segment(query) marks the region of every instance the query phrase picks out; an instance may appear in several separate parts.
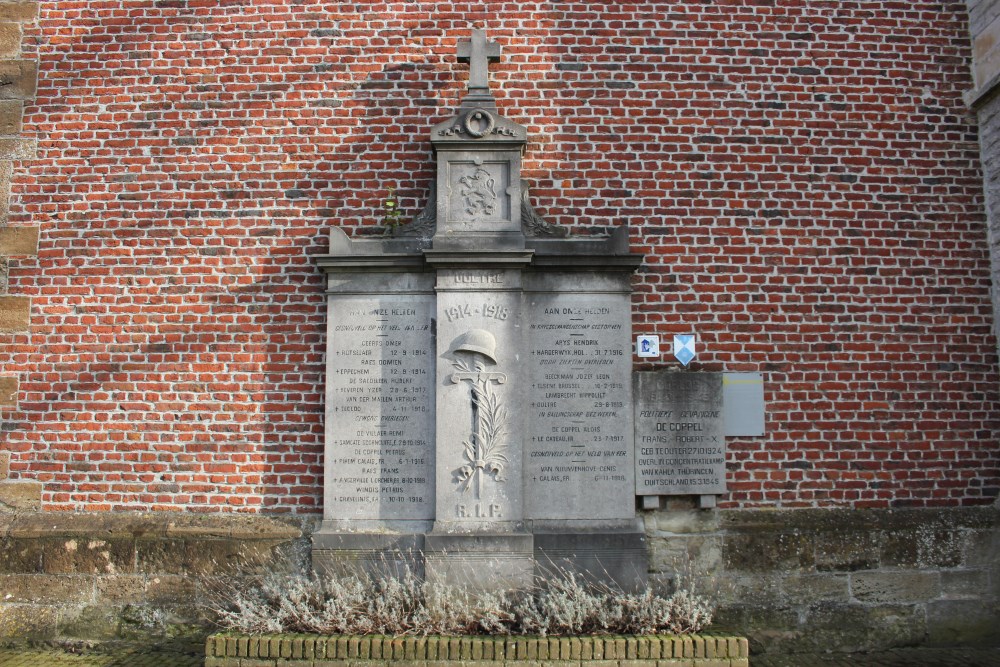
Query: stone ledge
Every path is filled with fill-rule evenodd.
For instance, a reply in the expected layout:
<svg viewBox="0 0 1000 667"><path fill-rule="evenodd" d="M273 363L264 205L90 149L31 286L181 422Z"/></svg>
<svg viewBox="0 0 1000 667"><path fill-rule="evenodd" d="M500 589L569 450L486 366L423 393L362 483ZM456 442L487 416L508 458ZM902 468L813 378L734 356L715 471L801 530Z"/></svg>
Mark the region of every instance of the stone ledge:
<svg viewBox="0 0 1000 667"><path fill-rule="evenodd" d="M753 531L759 529L779 529L787 532L796 531L812 533L835 532L847 529L854 531L878 529L895 531L907 528L922 528L936 524L945 529L970 528L989 528L997 524L1000 517L996 506L984 505L969 507L886 509L857 509L840 507L796 509L792 511L772 509L732 509L719 512L719 529L728 532Z"/></svg>
<svg viewBox="0 0 1000 667"><path fill-rule="evenodd" d="M344 667L362 662L377 664L404 663L409 667L429 667L433 665L458 662L477 662L498 667L518 663L535 667L591 664L595 667L664 667L673 664L695 667L746 667L749 659L748 641L742 637L709 633L691 635L549 637L504 637L482 636L444 637L333 636L296 634L250 635L234 633L217 633L206 638L206 667L238 667L242 665L326 665Z"/></svg>
<svg viewBox="0 0 1000 667"><path fill-rule="evenodd" d="M74 513L46 512L16 516L0 516L0 537L21 538L101 537L107 539L118 537L155 539L162 538L213 538L251 540L277 540L282 541L296 539L303 535L303 528L269 517L227 514L201 515L162 513Z"/></svg>
<svg viewBox="0 0 1000 667"><path fill-rule="evenodd" d="M970 90L963 94L963 98L967 106L973 111L977 111L987 103L1000 89L1000 73L997 73L981 86Z"/></svg>

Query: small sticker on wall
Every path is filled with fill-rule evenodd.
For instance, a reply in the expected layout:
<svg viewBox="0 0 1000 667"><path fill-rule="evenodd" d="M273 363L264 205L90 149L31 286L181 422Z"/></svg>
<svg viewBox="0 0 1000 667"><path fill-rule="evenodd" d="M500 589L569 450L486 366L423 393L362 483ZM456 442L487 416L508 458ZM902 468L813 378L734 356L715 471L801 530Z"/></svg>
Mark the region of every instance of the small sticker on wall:
<svg viewBox="0 0 1000 667"><path fill-rule="evenodd" d="M636 353L638 357L643 358L660 357L659 340L659 336L655 335L639 335L636 339Z"/></svg>

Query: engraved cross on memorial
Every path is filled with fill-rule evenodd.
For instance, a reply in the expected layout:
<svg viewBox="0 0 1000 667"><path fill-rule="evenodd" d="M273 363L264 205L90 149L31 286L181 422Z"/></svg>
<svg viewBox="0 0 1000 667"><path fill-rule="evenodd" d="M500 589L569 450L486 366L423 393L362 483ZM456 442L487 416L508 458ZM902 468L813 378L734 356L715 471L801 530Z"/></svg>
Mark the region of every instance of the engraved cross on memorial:
<svg viewBox="0 0 1000 667"><path fill-rule="evenodd" d="M521 222L521 193L520 174L522 153L527 142L526 128L500 115L489 87L489 63L500 61L500 45L488 40L483 30L473 30L471 38L457 44L457 60L469 63L469 83L457 116L435 126L432 131L432 142L437 156L438 170L436 182L436 229L432 240L433 250L511 250L524 251L525 245Z"/></svg>

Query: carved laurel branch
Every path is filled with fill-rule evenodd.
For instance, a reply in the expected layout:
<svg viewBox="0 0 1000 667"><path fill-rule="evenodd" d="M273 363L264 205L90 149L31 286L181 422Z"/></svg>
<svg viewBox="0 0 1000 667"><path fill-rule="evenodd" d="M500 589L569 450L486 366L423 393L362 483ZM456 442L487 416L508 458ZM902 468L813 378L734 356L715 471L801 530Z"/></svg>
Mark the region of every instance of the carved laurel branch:
<svg viewBox="0 0 1000 667"><path fill-rule="evenodd" d="M506 427L509 417L509 413L506 407L502 405L497 394L487 380L483 379L472 384L472 401L478 406L476 430L468 439L463 441L463 456L467 462L455 472L461 492L467 492L483 475L492 475L494 480L499 483L505 482L504 472L509 460L506 455L508 448L505 438L508 432ZM461 372L472 372L470 366L463 360L456 360L452 366ZM485 372L485 367L478 359L475 365L475 372Z"/></svg>
<svg viewBox="0 0 1000 667"><path fill-rule="evenodd" d="M438 134L442 136L465 135L474 136L470 132L460 125L456 125L452 127L440 130ZM494 127L490 134L495 135L514 137L516 136L516 132L512 129L500 127Z"/></svg>

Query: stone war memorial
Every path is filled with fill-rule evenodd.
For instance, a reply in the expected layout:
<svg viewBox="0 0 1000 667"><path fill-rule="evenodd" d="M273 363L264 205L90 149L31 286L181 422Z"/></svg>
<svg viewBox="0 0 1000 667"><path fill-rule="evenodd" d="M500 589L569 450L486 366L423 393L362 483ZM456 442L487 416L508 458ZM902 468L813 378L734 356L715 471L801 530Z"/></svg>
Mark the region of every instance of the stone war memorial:
<svg viewBox="0 0 1000 667"><path fill-rule="evenodd" d="M602 237L573 238L565 228L548 224L531 208L527 184L521 177L522 154L529 139L525 128L501 115L489 87L488 64L499 59L500 47L479 30L458 45L460 59L469 63L469 86L456 116L430 128L438 170L431 202L415 222L384 238L351 239L335 227L331 232L330 255L316 259L328 278L327 382L323 525L313 538L313 563L323 570L349 564L377 564L416 553L414 566L431 581L514 589L534 586L535 576L563 567L635 590L646 583L645 535L636 513L631 380L630 277L643 258L628 251L627 228Z"/></svg>
<svg viewBox="0 0 1000 667"><path fill-rule="evenodd" d="M403 574L481 592L546 588L558 573L631 592L696 589L716 605L710 632L746 637L753 655L871 652L898 647L990 647L1000 644L1000 157L1000 0L877 2L756 0L458 4L428 0L388 3L51 0L0 4L0 643L92 642L206 635L205 614L220 581L261 593L263 575ZM666 640L627 644L595 637L557 649L539 638L513 648L485 636L455 649L506 660L669 660ZM295 648L360 661L386 650L426 661L442 657L416 638L344 645L302 640ZM719 636L690 650L748 659ZM213 661L287 658L230 655L226 637L211 644Z"/></svg>

